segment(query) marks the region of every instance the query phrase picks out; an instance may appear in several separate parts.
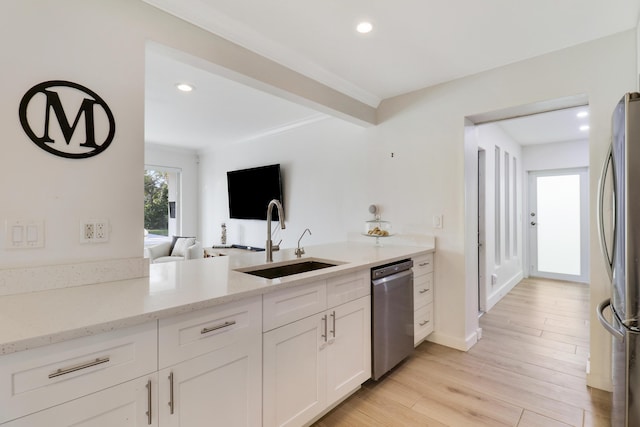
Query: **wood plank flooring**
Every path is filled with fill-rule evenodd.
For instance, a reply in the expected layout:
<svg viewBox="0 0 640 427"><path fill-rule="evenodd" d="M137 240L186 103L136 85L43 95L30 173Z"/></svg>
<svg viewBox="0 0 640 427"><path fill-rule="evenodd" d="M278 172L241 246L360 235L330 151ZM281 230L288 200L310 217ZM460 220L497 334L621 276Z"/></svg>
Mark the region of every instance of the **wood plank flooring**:
<svg viewBox="0 0 640 427"><path fill-rule="evenodd" d="M525 279L480 320L484 337L467 353L427 342L421 344L412 356L378 382L369 381L356 393L316 423L315 427L342 426L444 426L454 427L481 426L554 427L559 426L609 427L610 394L586 386L586 366L589 348L589 290L587 285L541 279Z"/></svg>

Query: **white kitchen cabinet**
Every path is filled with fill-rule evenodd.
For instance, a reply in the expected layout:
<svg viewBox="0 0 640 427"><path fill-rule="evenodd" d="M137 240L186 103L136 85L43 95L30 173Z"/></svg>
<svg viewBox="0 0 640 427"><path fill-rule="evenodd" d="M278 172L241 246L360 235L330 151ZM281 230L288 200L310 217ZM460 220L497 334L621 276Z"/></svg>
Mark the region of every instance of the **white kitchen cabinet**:
<svg viewBox="0 0 640 427"><path fill-rule="evenodd" d="M325 312L299 320L263 334L263 426L299 426L312 419L323 411L326 405L326 359L324 351L327 345L324 340L327 317Z"/></svg>
<svg viewBox="0 0 640 427"><path fill-rule="evenodd" d="M96 335L71 340L0 356L0 423L20 417L58 405L157 371L157 322L150 322L141 325Z"/></svg>
<svg viewBox="0 0 640 427"><path fill-rule="evenodd" d="M334 404L350 394L369 378L371 373L370 296L368 295L274 329L263 334L263 426L298 426L309 422L323 413ZM352 284L353 290L361 287L361 276L353 276ZM350 286L339 286L343 291ZM355 291L354 296L362 291Z"/></svg>
<svg viewBox="0 0 640 427"><path fill-rule="evenodd" d="M262 417L262 324L261 297L255 297L166 319L160 321L159 341L161 368L159 375L159 427L195 427L217 425L228 427L240 426L251 427L260 425Z"/></svg>
<svg viewBox="0 0 640 427"><path fill-rule="evenodd" d="M414 272L414 345L417 346L434 330L433 301L434 289L434 266L433 253L420 257L413 258L414 264L413 270Z"/></svg>
<svg viewBox="0 0 640 427"><path fill-rule="evenodd" d="M355 390L371 377L371 307L370 296L366 296L339 306L329 311L328 323L329 327L329 344L327 348L327 404L331 405Z"/></svg>
<svg viewBox="0 0 640 427"><path fill-rule="evenodd" d="M78 427L158 427L157 403L157 372L80 398L12 421L2 425L8 427L66 427L71 425Z"/></svg>

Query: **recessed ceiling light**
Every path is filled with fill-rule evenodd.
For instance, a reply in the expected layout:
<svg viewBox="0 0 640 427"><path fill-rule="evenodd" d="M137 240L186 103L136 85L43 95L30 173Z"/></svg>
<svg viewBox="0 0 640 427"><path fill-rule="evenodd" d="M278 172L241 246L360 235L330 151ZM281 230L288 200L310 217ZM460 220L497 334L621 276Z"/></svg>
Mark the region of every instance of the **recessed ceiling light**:
<svg viewBox="0 0 640 427"><path fill-rule="evenodd" d="M590 127L589 125L583 125L579 127L579 130L582 131L587 131L591 128Z"/></svg>
<svg viewBox="0 0 640 427"><path fill-rule="evenodd" d="M190 92L194 89L193 86L185 83L181 83L176 85L177 89L184 92Z"/></svg>
<svg viewBox="0 0 640 427"><path fill-rule="evenodd" d="M365 34L371 32L373 28L373 26L370 22L364 21L362 22L361 22L357 25L356 30L360 33Z"/></svg>
<svg viewBox="0 0 640 427"><path fill-rule="evenodd" d="M589 112L587 111L581 111L576 114L576 116L579 118L583 118L588 116L589 114Z"/></svg>

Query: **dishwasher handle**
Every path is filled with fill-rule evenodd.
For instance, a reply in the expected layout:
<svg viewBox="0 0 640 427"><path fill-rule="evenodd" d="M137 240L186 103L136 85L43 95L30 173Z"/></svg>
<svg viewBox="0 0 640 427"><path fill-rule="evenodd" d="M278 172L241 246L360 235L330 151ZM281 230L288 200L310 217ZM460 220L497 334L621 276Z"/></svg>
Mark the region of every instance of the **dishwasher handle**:
<svg viewBox="0 0 640 427"><path fill-rule="evenodd" d="M372 279L372 284L374 287L377 286L382 285L394 280L400 279L404 277L413 277L413 272L410 268L409 270L405 270L397 273L386 276L373 280Z"/></svg>

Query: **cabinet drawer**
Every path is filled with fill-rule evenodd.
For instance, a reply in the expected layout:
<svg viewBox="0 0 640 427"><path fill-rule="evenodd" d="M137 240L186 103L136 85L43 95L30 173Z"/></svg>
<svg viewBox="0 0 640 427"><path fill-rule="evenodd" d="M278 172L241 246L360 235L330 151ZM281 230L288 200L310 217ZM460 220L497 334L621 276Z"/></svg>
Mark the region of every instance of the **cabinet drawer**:
<svg viewBox="0 0 640 427"><path fill-rule="evenodd" d="M0 423L59 404L144 375L157 370L157 323L153 321L136 327L80 338L20 352L8 354L0 357Z"/></svg>
<svg viewBox="0 0 640 427"><path fill-rule="evenodd" d="M263 296L263 331L265 332L311 315L324 311L327 307L327 288L326 281L321 281L310 284L274 292Z"/></svg>
<svg viewBox="0 0 640 427"><path fill-rule="evenodd" d="M417 309L424 306L429 303L433 302L433 273L427 273L427 274L414 278L414 308Z"/></svg>
<svg viewBox="0 0 640 427"><path fill-rule="evenodd" d="M414 313L414 345L418 344L422 341L434 330L433 319L433 304L428 304L428 305L418 309Z"/></svg>
<svg viewBox="0 0 640 427"><path fill-rule="evenodd" d="M434 257L432 253L426 255L418 257L413 258L414 264L413 268L414 276L419 276L426 273L432 272L434 269Z"/></svg>
<svg viewBox="0 0 640 427"><path fill-rule="evenodd" d="M333 278L327 280L328 307L333 307L362 297L370 294L371 284L369 270L359 272L345 275Z"/></svg>
<svg viewBox="0 0 640 427"><path fill-rule="evenodd" d="M262 331L261 327L262 315L261 297L259 296L167 318L159 320L159 364L161 369L206 353L236 344L242 340L253 339L259 339Z"/></svg>

